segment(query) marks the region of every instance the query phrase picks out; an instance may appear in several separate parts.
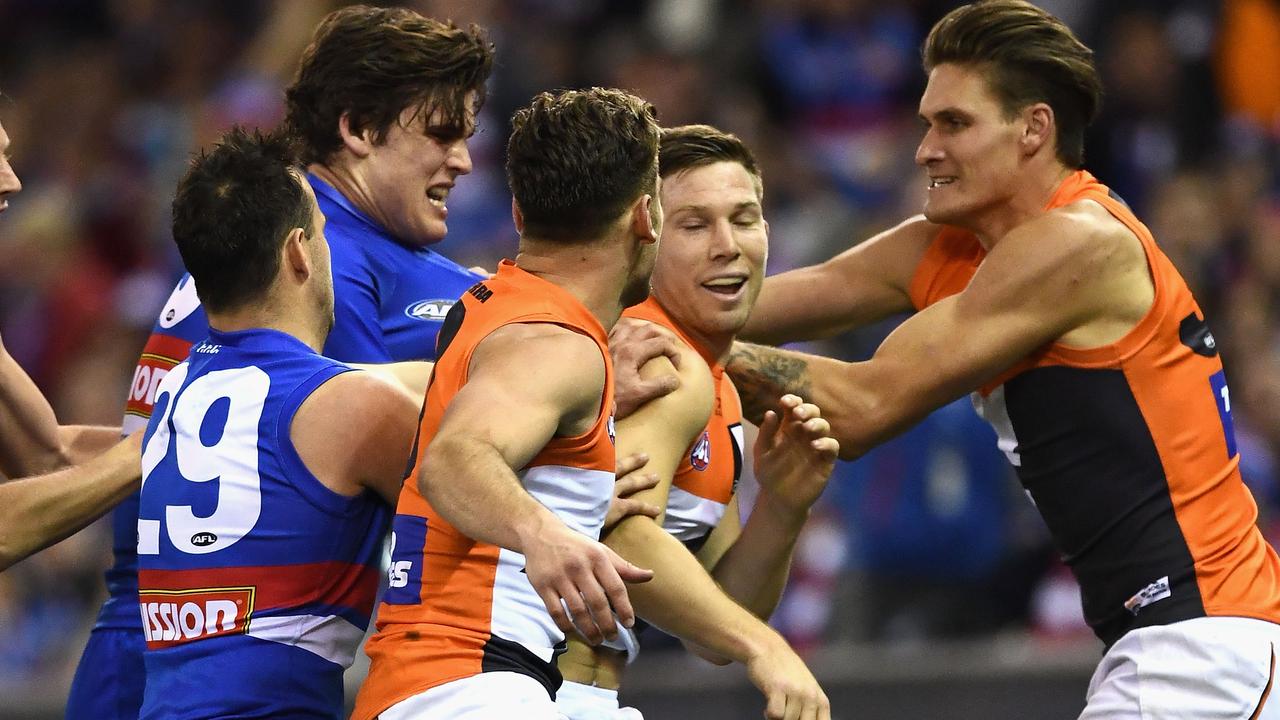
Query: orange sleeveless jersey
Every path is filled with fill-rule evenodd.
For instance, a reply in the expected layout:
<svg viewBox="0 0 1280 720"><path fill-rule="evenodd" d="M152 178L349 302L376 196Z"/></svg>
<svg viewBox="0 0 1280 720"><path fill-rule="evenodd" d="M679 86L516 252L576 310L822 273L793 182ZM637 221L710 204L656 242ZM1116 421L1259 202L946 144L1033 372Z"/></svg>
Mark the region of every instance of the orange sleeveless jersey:
<svg viewBox="0 0 1280 720"><path fill-rule="evenodd" d="M449 402L466 382L469 363L478 344L499 327L514 323L554 323L591 337L599 346L607 371L599 418L590 430L579 437L554 439L518 474L526 490L574 529L597 538L613 494L615 463L613 440L613 376L605 330L591 313L567 291L503 261L496 276L473 286L449 312L437 340L438 359L426 395L412 469L403 486L394 519L389 587L377 612L377 631L365 646L372 665L359 693L353 719L371 718L404 699L438 685L485 671L514 671L540 680L552 695L562 679L551 661L564 638L525 576L523 555L466 537L439 515L417 491L418 470Z"/></svg>
<svg viewBox="0 0 1280 720"><path fill-rule="evenodd" d="M743 437L741 404L736 388L716 358L684 332L654 298L650 297L645 302L625 310L623 316L649 321L671 330L687 345L699 353L711 370L716 389L715 407L707 426L690 447L677 469L669 496L663 528L696 551L720 521L737 487L743 464Z"/></svg>
<svg viewBox="0 0 1280 720"><path fill-rule="evenodd" d="M974 407L996 429L998 441L1045 520L1059 550L1081 584L1085 619L1108 646L1130 629L1204 616L1240 616L1280 622L1280 560L1256 527L1257 507L1240 476L1227 386L1213 336L1183 279L1123 201L1086 171L1069 176L1052 196L1046 211L1086 199L1097 202L1141 240L1154 284L1154 303L1144 318L1117 343L1085 350L1052 344L1040 349L973 394ZM909 291L918 310L964 289L986 253L974 235L951 227L941 230L922 258Z"/></svg>

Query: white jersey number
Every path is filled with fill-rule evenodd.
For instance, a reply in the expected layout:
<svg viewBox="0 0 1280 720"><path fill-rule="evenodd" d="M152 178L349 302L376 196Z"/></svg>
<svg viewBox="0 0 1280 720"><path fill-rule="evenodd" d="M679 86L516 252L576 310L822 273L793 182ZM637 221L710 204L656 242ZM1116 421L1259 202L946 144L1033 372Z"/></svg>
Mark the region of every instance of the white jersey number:
<svg viewBox="0 0 1280 720"><path fill-rule="evenodd" d="M260 478L258 468L258 429L271 379L261 368L251 367L214 371L195 379L174 401L174 393L181 388L190 367L185 362L171 370L159 387L157 405L167 394L168 400L158 426L144 448L142 458L142 486L145 494L148 479L169 451L172 423L177 470L186 481L198 483L218 480L218 498L212 515L198 518L190 505L166 505L163 522L172 546L189 554L207 554L228 548L251 531L257 523L261 510ZM199 434L212 406L223 399L229 402L225 424L216 443L206 447ZM138 519L138 554L159 554L161 519Z"/></svg>

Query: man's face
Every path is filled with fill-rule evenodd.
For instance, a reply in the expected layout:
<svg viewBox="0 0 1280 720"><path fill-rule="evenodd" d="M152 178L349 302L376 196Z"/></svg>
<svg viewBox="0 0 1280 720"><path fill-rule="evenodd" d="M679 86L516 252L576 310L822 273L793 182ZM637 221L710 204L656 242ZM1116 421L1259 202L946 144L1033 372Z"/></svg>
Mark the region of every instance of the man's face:
<svg viewBox="0 0 1280 720"><path fill-rule="evenodd" d="M953 64L943 64L933 68L919 106L919 113L926 129L916 153L916 162L927 171L929 185L924 214L931 222L971 227L982 214L1007 202L1016 194L1020 181L1020 162L1022 158L1019 140L1026 125L1021 115L1009 121L982 74L977 68Z"/></svg>
<svg viewBox="0 0 1280 720"><path fill-rule="evenodd" d="M653 279L653 291L656 298L683 328L711 341L730 338L743 327L762 286L768 249L768 225L764 220L755 178L738 162L722 161L669 175L664 179L661 194L667 215Z"/></svg>
<svg viewBox="0 0 1280 720"><path fill-rule="evenodd" d="M0 214L8 208L8 196L17 193L23 188L10 163L9 154L10 139L2 125L0 125Z"/></svg>
<svg viewBox="0 0 1280 720"><path fill-rule="evenodd" d="M440 241L446 236L447 198L458 176L470 173L473 167L466 143L474 128L474 115L469 112L465 132L442 126L443 115L438 111L429 115L408 107L401 115L400 121L389 128L383 143L374 145L369 155L352 167L359 181L365 186L369 207L362 208L400 242L418 246L429 245ZM472 107L472 98L468 98L468 106Z"/></svg>

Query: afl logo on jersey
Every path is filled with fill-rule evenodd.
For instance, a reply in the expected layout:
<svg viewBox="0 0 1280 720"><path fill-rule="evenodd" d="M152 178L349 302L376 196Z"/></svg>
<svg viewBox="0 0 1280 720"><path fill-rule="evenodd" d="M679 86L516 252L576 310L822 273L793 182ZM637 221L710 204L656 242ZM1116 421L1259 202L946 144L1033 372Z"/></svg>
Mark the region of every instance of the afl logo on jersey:
<svg viewBox="0 0 1280 720"><path fill-rule="evenodd" d="M606 425L607 432L611 443L616 445L616 438L615 419L613 415L610 415L607 420Z"/></svg>
<svg viewBox="0 0 1280 720"><path fill-rule="evenodd" d="M456 304L456 300L438 299L420 300L405 308L405 315L411 318L427 321L443 321L451 308Z"/></svg>
<svg viewBox="0 0 1280 720"><path fill-rule="evenodd" d="M188 317L201 305L196 292L194 280L188 275L183 277L166 302L158 321L161 328L167 329L173 327Z"/></svg>
<svg viewBox="0 0 1280 720"><path fill-rule="evenodd" d="M690 455L690 464L695 470L702 471L706 470L710 463L710 444L708 432L704 430L697 442L694 445Z"/></svg>
<svg viewBox="0 0 1280 720"><path fill-rule="evenodd" d="M217 535L211 532L197 532L191 538L191 544L197 547L205 547L213 544L217 542Z"/></svg>

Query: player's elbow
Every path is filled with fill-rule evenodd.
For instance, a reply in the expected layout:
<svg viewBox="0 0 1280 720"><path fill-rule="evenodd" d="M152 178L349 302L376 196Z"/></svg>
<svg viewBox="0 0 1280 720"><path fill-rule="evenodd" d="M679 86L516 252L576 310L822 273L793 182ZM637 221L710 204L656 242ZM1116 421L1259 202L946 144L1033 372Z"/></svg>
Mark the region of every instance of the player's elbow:
<svg viewBox="0 0 1280 720"><path fill-rule="evenodd" d="M841 460L853 460L862 456L891 434L898 423L899 408L896 399L889 393L879 389L869 392L848 394L849 401L835 406L829 411L823 407L822 412L831 425L831 434L840 444L838 455Z"/></svg>
<svg viewBox="0 0 1280 720"><path fill-rule="evenodd" d="M24 551L19 538L15 533L22 520L16 517L12 517L9 512L0 512L0 572L4 571L26 557L31 551Z"/></svg>
<svg viewBox="0 0 1280 720"><path fill-rule="evenodd" d="M72 465L72 449L68 443L59 442L8 454L0 466L0 470L11 479L51 473Z"/></svg>
<svg viewBox="0 0 1280 720"><path fill-rule="evenodd" d="M455 486L459 479L466 476L470 465L468 458L474 459L474 448L467 438L444 434L436 436L422 453L418 465L416 481L418 492L438 509L448 505L448 494L451 487Z"/></svg>
<svg viewBox="0 0 1280 720"><path fill-rule="evenodd" d="M439 483L438 479L441 475L440 464L432 459L434 454L428 449L419 465L415 481L419 494L430 502L435 494L435 490Z"/></svg>
<svg viewBox="0 0 1280 720"><path fill-rule="evenodd" d="M718 666L725 666L733 663L732 659L719 654L712 651L695 643L685 641L681 641L688 651L694 655L706 661Z"/></svg>

